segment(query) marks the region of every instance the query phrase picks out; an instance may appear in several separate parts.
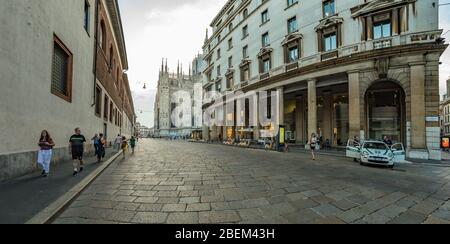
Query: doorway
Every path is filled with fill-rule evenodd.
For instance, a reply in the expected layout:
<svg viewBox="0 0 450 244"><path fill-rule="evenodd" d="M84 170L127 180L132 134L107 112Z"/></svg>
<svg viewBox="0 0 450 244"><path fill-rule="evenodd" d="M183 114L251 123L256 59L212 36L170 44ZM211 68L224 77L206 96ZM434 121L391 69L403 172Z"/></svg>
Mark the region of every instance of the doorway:
<svg viewBox="0 0 450 244"><path fill-rule="evenodd" d="M367 89L365 101L366 101L366 125L367 127L366 138L370 140L382 140L386 136L390 138L393 142L405 143L406 114L405 111L405 95L403 89L397 84L391 81L379 81Z"/></svg>

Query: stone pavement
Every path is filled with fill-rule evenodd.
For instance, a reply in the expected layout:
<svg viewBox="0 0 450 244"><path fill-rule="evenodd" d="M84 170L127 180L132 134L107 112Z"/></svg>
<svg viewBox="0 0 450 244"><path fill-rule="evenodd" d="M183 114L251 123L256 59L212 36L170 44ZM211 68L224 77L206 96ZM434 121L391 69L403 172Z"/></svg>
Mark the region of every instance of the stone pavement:
<svg viewBox="0 0 450 244"><path fill-rule="evenodd" d="M53 223L187 223L197 224L220 223L245 223L266 224L303 223L326 224L359 223L450 223L450 168L416 164L400 164L393 170L377 167L369 167L361 166L348 159L340 157L320 156L318 161L311 161L306 154L269 152L216 145L148 139L140 141L136 154L126 160L114 163L56 219Z"/></svg>
<svg viewBox="0 0 450 244"><path fill-rule="evenodd" d="M50 169L50 174L48 178L42 178L38 172L16 179L0 183L0 224L20 224L24 223L45 208L59 197L64 194L78 183L91 172L99 166L96 162L96 157L85 157L85 164L84 171L75 177L72 176L73 170L72 161L61 163ZM108 149L105 161L117 152Z"/></svg>

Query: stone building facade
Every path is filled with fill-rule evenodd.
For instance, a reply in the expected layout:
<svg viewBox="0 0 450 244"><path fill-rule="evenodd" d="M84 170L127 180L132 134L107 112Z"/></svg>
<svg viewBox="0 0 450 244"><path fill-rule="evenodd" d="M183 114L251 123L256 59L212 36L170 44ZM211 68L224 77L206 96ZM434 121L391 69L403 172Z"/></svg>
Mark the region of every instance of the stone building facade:
<svg viewBox="0 0 450 244"><path fill-rule="evenodd" d="M439 58L447 47L440 36L442 32L438 27L438 2L424 0L370 0L277 1L271 0L229 0L211 23L213 33L206 40L203 48L206 62L204 89L206 93L215 91L221 94L213 99L206 99L203 108L207 111L217 99L225 100L237 93L269 91L277 94L278 124L286 127L286 140L298 144L305 144L312 133L318 134L322 142L326 142L335 147L345 147L347 140L357 136L363 139L381 140L385 136L404 145L410 158L440 159L439 142ZM271 129L250 125L240 126L233 125L211 126L206 130L212 139L249 138L254 141L269 139L261 132ZM220 117L235 120L240 114L249 112L236 110L230 113L224 108ZM252 110L263 111L260 104ZM249 110L248 105L242 110Z"/></svg>
<svg viewBox="0 0 450 244"><path fill-rule="evenodd" d="M201 138L202 127L201 106L201 91L203 63L203 57L199 54L190 65L188 74L183 73L183 67L178 64L176 73L171 73L167 65L167 61L162 63L160 71L156 96L154 107L155 115L154 132L153 137L174 138Z"/></svg>
<svg viewBox="0 0 450 244"><path fill-rule="evenodd" d="M450 90L450 77L447 81L447 93L443 96L443 100L440 103L439 109L440 113L440 120L441 136L444 137L450 137L450 96L449 98Z"/></svg>
<svg viewBox="0 0 450 244"><path fill-rule="evenodd" d="M53 0L39 0L31 1L19 0L17 1L1 1L0 6L0 32L0 71L2 75L0 94L0 134L5 140L0 149L0 180L11 179L37 170L36 162L38 149L37 145L40 133L43 129L47 129L55 141L56 146L53 152L53 164L70 158L68 151L68 141L75 128L79 126L88 140L96 133L106 132L110 134L120 133L131 136L134 119L133 104L127 78L123 73L128 67L118 4L116 0L57 1ZM96 48L101 23L105 31L103 37L104 43L113 46L115 64L113 72L106 72L105 59L109 59L109 52ZM121 121L110 121L109 112L105 115L105 94L113 106L113 110L119 112ZM121 81L119 86L115 87L111 73L117 74ZM92 142L88 142L86 150L90 152ZM101 88L100 96L95 92ZM111 105L108 101L108 111Z"/></svg>

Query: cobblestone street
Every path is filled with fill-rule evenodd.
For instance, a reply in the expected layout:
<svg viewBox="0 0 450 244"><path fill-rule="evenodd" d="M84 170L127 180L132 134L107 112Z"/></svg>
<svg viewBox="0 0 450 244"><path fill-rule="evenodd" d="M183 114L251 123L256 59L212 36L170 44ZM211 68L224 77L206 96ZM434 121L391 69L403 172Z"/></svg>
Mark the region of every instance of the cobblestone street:
<svg viewBox="0 0 450 244"><path fill-rule="evenodd" d="M225 146L161 140L141 140L135 155L123 160L118 159L57 218L53 223L190 223L194 224L215 223L247 223L262 224L309 223L450 223L450 167L440 167L416 164L400 164L393 170L383 168L361 166L349 159L340 157L320 156L317 161L310 161L309 155L301 153L290 153L286 154Z"/></svg>

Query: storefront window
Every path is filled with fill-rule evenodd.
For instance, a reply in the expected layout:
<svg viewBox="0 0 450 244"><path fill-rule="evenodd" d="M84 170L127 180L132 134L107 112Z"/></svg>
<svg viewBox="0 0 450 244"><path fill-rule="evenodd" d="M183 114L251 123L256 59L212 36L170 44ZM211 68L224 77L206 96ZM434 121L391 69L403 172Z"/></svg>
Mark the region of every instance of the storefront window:
<svg viewBox="0 0 450 244"><path fill-rule="evenodd" d="M349 100L347 95L337 95L333 97L333 119L334 117L333 126L333 144L339 146L344 146L347 142L350 137L349 132Z"/></svg>
<svg viewBox="0 0 450 244"><path fill-rule="evenodd" d="M324 98L322 97L317 97L317 133L319 137L319 138L323 136L323 130L324 112Z"/></svg>
<svg viewBox="0 0 450 244"><path fill-rule="evenodd" d="M402 142L401 133L401 96L399 90L388 90L370 91L368 94L368 106L369 134L369 138L373 140L382 140L384 136L388 136L392 141L398 142Z"/></svg>

